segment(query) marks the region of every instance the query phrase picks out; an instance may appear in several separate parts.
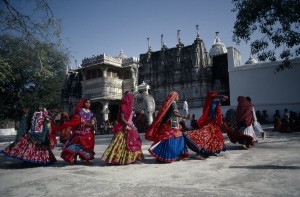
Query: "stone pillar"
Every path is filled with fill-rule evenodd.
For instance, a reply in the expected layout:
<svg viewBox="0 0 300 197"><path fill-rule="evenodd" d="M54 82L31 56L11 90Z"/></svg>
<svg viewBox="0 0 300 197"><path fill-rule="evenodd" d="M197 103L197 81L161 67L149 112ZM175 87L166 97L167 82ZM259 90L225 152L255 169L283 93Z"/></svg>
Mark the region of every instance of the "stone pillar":
<svg viewBox="0 0 300 197"><path fill-rule="evenodd" d="M103 77L107 77L107 72L108 68L101 68L103 73Z"/></svg>
<svg viewBox="0 0 300 197"><path fill-rule="evenodd" d="M108 107L109 103L109 101L103 101L101 102L103 107L102 114L103 112L103 117L104 121L108 120L109 111Z"/></svg>
<svg viewBox="0 0 300 197"><path fill-rule="evenodd" d="M133 87L133 91L137 91L137 87L138 77L137 79L138 75L138 68L133 66L131 68L131 73L133 81L133 85L132 83Z"/></svg>

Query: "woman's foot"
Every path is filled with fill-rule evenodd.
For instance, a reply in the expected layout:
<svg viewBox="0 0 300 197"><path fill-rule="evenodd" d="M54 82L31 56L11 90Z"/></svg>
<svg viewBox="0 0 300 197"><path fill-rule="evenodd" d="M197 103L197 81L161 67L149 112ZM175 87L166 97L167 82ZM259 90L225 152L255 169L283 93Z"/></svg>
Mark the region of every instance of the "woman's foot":
<svg viewBox="0 0 300 197"><path fill-rule="evenodd" d="M183 157L179 159L182 160L184 161L190 159L187 157Z"/></svg>
<svg viewBox="0 0 300 197"><path fill-rule="evenodd" d="M85 165L93 165L93 163L88 160L86 160L84 164Z"/></svg>
<svg viewBox="0 0 300 197"><path fill-rule="evenodd" d="M250 144L248 143L246 143L247 150L249 147L250 149Z"/></svg>
<svg viewBox="0 0 300 197"><path fill-rule="evenodd" d="M77 159L78 155L75 155L73 164L77 164Z"/></svg>
<svg viewBox="0 0 300 197"><path fill-rule="evenodd" d="M142 162L137 160L138 161L136 161L132 164L145 164Z"/></svg>
<svg viewBox="0 0 300 197"><path fill-rule="evenodd" d="M217 154L218 157L223 156L225 156L225 153L221 153Z"/></svg>
<svg viewBox="0 0 300 197"><path fill-rule="evenodd" d="M193 157L199 160L205 160L206 158L205 157L200 155L201 154L198 154Z"/></svg>
<svg viewBox="0 0 300 197"><path fill-rule="evenodd" d="M246 150L248 150L248 147L244 144L242 144L242 147Z"/></svg>

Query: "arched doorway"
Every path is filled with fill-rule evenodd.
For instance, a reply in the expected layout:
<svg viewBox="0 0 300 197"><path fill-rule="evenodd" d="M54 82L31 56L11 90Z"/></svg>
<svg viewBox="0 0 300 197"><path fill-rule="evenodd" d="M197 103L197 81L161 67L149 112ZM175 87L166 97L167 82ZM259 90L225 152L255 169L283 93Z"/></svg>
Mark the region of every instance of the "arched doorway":
<svg viewBox="0 0 300 197"><path fill-rule="evenodd" d="M111 123L115 123L115 121L116 121L119 108L119 104L113 104L109 105L109 113L110 111L109 116L109 120Z"/></svg>
<svg viewBox="0 0 300 197"><path fill-rule="evenodd" d="M103 121L103 106L101 102L92 102L91 105L91 110L96 118L97 122L96 133L99 133L100 132L100 128L101 124Z"/></svg>

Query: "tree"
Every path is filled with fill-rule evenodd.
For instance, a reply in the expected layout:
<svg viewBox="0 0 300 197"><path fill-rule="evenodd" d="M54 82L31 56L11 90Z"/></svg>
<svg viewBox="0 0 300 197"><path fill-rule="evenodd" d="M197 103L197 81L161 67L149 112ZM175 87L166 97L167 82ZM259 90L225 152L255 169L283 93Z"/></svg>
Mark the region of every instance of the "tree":
<svg viewBox="0 0 300 197"><path fill-rule="evenodd" d="M28 107L33 101L37 100L42 102L47 106L59 105L60 101L61 88L65 75L65 69L69 60L67 51L62 49L60 36L61 32L61 28L60 21L55 18L46 0L30 0L22 1L0 0L0 93L0 119L6 118L17 119L16 113L20 106Z"/></svg>
<svg viewBox="0 0 300 197"><path fill-rule="evenodd" d="M258 59L261 61L267 61L265 60L275 61L279 58L283 60L283 63L276 68L276 72L291 68L293 66L290 60L292 57L299 56L300 52L300 11L300 0L250 0L252 1L244 0L232 0L234 7L233 12L237 12L236 21L234 25L233 37L233 41L239 44L243 39L246 43L252 40L252 36L259 31L261 38L254 39L254 40L251 44L251 50L252 54L257 54ZM279 55L275 55L278 51Z"/></svg>
<svg viewBox="0 0 300 197"><path fill-rule="evenodd" d="M45 106L52 107L60 105L61 101L61 90L63 86L68 60L68 55L51 45L40 43L36 43L30 46L27 42L20 38L9 35L0 35L0 66L1 70L0 93L0 115L4 118L16 119L18 110L22 107L29 107L33 102L38 101L42 102ZM42 61L43 67L40 66L41 62ZM2 75L2 71L4 71L5 75Z"/></svg>
<svg viewBox="0 0 300 197"><path fill-rule="evenodd" d="M26 2L18 1L4 0L0 0L0 24L1 33L7 34L13 33L21 37L26 40L30 43L41 42L49 44L60 44L60 40L61 28L60 21L55 18L46 0L27 0Z"/></svg>
<svg viewBox="0 0 300 197"><path fill-rule="evenodd" d="M28 43L28 45L34 45L38 48L40 43L54 46L61 47L61 38L60 40L61 28L60 21L55 18L46 0L28 0L24 2L20 1L0 0L0 31L2 35L7 34L11 34L20 37ZM47 71L47 68L44 68L43 59L39 58L40 66L43 71L45 76L52 73ZM37 50L39 57L43 57L42 51Z"/></svg>

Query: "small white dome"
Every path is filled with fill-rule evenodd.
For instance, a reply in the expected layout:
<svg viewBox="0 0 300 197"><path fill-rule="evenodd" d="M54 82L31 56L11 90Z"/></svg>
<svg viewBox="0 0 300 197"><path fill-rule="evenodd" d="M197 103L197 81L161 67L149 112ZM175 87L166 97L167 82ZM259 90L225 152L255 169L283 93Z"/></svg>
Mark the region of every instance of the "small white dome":
<svg viewBox="0 0 300 197"><path fill-rule="evenodd" d="M222 43L221 42L218 35L219 33L220 32L216 32L216 36L214 41L214 45L212 45L212 47L209 52L209 54L211 57L217 55L227 53L227 50L224 44Z"/></svg>
<svg viewBox="0 0 300 197"><path fill-rule="evenodd" d="M252 54L249 59L245 64L255 64L259 62L254 58L253 58Z"/></svg>

